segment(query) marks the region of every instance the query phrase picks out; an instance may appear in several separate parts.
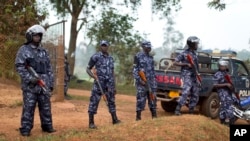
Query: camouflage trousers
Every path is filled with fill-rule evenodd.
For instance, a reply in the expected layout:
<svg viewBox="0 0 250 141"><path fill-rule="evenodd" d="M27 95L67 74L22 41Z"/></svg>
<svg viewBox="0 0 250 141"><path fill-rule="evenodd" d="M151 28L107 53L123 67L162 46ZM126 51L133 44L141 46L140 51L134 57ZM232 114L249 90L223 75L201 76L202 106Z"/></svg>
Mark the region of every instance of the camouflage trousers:
<svg viewBox="0 0 250 141"><path fill-rule="evenodd" d="M231 106L234 102L234 100L232 96L232 95L225 91L221 91L223 92L219 92L220 105L219 118L223 120L226 119L232 119L234 118L233 109Z"/></svg>
<svg viewBox="0 0 250 141"><path fill-rule="evenodd" d="M38 103L39 112L41 124L41 128L44 129L49 129L53 127L52 125L52 121L51 106L50 98L41 93L35 93L27 92L23 92L23 107L21 119L21 123L20 132L31 132L29 131L33 128L34 116L35 109L36 107L36 103Z"/></svg>
<svg viewBox="0 0 250 141"><path fill-rule="evenodd" d="M97 83L95 82L93 86L90 98L89 108L88 109L88 113L92 114L96 114L97 112L97 111L99 104L101 97L102 99L102 94L100 89ZM108 106L107 104L110 113L112 113L116 112L115 95L114 90L112 89L108 89L108 88L105 84L107 83L104 83L100 82L101 85L105 94L105 97L106 95Z"/></svg>
<svg viewBox="0 0 250 141"><path fill-rule="evenodd" d="M64 83L64 95L67 95L68 87L68 83L70 82L66 81Z"/></svg>
<svg viewBox="0 0 250 141"><path fill-rule="evenodd" d="M178 101L179 105L184 106L182 105L186 104L188 98L189 98L189 102L188 104L190 109L195 108L195 107L197 104L199 100L199 93L200 87L199 89L197 82L196 84L196 79L193 78L189 76L184 76L183 79L183 85L182 94Z"/></svg>
<svg viewBox="0 0 250 141"><path fill-rule="evenodd" d="M152 101L150 98L149 92L147 88L145 86L138 84L137 85L136 89L137 87L136 102L136 111L142 111L144 110L146 105L146 101L148 100L148 106L151 112L155 112L156 111L157 103L155 92L154 94L153 92L155 99Z"/></svg>

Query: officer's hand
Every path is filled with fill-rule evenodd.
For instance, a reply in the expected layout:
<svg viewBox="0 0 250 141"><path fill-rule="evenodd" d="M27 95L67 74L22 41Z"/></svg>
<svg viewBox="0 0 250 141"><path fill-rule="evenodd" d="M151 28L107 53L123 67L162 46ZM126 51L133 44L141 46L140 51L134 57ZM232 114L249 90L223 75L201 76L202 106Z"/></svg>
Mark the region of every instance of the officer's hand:
<svg viewBox="0 0 250 141"><path fill-rule="evenodd" d="M146 83L145 82L141 80L141 82L140 80L141 85L145 85Z"/></svg>
<svg viewBox="0 0 250 141"><path fill-rule="evenodd" d="M233 88L231 84L230 83L226 83L226 86L231 89Z"/></svg>
<svg viewBox="0 0 250 141"><path fill-rule="evenodd" d="M52 87L49 88L51 93L53 91L53 87Z"/></svg>
<svg viewBox="0 0 250 141"><path fill-rule="evenodd" d="M30 83L34 84L38 84L37 83L39 79L38 79L34 77L33 76L30 80Z"/></svg>
<svg viewBox="0 0 250 141"><path fill-rule="evenodd" d="M192 68L192 65L189 63L187 63L187 66L191 68Z"/></svg>

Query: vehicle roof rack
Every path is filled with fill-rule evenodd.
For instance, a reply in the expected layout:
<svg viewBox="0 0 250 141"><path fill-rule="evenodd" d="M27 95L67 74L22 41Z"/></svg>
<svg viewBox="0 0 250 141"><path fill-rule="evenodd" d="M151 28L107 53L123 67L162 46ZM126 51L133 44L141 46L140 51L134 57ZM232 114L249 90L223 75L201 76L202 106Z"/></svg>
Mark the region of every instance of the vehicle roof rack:
<svg viewBox="0 0 250 141"><path fill-rule="evenodd" d="M233 57L237 57L237 52L230 50L213 50L210 49L206 50L201 50L201 52L203 52L207 53L212 56L215 57L228 57L232 58Z"/></svg>

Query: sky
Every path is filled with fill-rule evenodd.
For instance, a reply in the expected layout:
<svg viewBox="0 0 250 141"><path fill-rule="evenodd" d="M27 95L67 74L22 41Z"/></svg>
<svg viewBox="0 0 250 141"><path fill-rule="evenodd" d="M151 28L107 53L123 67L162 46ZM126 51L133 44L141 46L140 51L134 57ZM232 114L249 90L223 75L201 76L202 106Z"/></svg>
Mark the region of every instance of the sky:
<svg viewBox="0 0 250 141"><path fill-rule="evenodd" d="M181 4L182 8L177 14L175 18L176 25L174 26L176 30L179 30L184 36L184 43L189 36L196 36L201 39L201 43L204 49L232 49L238 51L245 49L249 50L250 48L249 42L250 38L250 0L226 0L227 5L225 10L221 11L216 10L208 8L207 5L208 0L181 0ZM165 21L161 21L156 17L152 16L150 12L150 4L144 1L143 6L140 10L139 13L140 18L135 25L135 28L142 32L149 33L148 39L151 41L154 47L161 47L164 40L163 38L164 34L163 29Z"/></svg>
<svg viewBox="0 0 250 141"><path fill-rule="evenodd" d="M245 49L250 50L250 43L249 45L250 38L250 0L225 0L227 3L226 9L222 11L217 10L208 8L207 5L208 0L181 0L181 4L182 8L176 15L175 19L176 25L174 25L174 28L184 34L184 45L188 36L196 36L200 38L203 49L232 49L238 51ZM138 12L139 17L138 21L134 23L134 29L144 33L148 34L147 39L151 41L154 48L161 47L164 41L164 26L166 22L151 14L150 1L142 0L142 6ZM51 24L59 21L52 15L48 23ZM78 39L82 38L83 34L80 33L77 41L78 43L82 40ZM70 20L69 18L67 23L66 21L66 27L70 27ZM66 47L69 41L69 36L66 36ZM66 28L66 33L70 32L70 28Z"/></svg>

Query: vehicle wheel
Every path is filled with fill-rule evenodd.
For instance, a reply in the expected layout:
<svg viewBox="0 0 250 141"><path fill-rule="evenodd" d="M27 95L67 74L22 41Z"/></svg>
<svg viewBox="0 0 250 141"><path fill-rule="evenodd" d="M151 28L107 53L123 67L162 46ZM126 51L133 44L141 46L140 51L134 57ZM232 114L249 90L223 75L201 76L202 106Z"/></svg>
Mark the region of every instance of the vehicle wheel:
<svg viewBox="0 0 250 141"><path fill-rule="evenodd" d="M161 105L163 109L167 112L174 112L176 107L178 103L175 101L168 102L162 101L161 100Z"/></svg>
<svg viewBox="0 0 250 141"><path fill-rule="evenodd" d="M202 102L202 108L201 106L202 114L203 114L208 117L211 117L213 119L217 118L219 114L219 110L220 104L218 94L216 92L212 92L209 97Z"/></svg>

